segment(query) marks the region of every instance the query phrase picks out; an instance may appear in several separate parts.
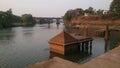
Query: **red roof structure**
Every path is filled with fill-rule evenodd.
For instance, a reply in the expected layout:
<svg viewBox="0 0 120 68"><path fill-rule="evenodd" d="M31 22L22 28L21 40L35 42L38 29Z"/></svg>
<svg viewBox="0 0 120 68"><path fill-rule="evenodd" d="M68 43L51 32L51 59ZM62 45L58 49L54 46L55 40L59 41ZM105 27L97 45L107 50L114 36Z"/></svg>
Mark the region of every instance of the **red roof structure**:
<svg viewBox="0 0 120 68"><path fill-rule="evenodd" d="M93 40L91 37L83 36L73 34L69 34L72 36L76 39L77 39L78 42L83 42L87 40Z"/></svg>
<svg viewBox="0 0 120 68"><path fill-rule="evenodd" d="M68 44L76 43L77 39L76 39L68 33L63 30L61 33L51 39L50 39L49 43L60 44L60 45L64 45L64 46Z"/></svg>
<svg viewBox="0 0 120 68"><path fill-rule="evenodd" d="M86 46L86 50L88 50L88 46L89 44L87 43L92 42L92 38L82 36L78 36L74 35L68 33L63 30L62 32L51 39L49 41L50 47L50 51L64 55L74 52L80 51L80 47L82 46L82 50L83 52L85 48L83 47ZM92 46L90 43L90 52L91 50L91 46ZM83 45L80 45L81 44ZM85 44L87 45L84 45Z"/></svg>

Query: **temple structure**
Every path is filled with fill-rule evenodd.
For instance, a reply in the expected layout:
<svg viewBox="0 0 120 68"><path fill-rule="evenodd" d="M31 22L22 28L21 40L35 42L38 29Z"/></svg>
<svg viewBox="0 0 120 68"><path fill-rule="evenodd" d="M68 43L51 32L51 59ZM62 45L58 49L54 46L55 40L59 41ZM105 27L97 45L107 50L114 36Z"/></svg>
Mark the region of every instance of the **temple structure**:
<svg viewBox="0 0 120 68"><path fill-rule="evenodd" d="M93 39L89 37L82 36L71 34L68 33L63 30L61 33L49 40L50 47L50 51L64 55L69 54L76 52L81 52L79 51L86 52L91 52L92 48L92 41Z"/></svg>

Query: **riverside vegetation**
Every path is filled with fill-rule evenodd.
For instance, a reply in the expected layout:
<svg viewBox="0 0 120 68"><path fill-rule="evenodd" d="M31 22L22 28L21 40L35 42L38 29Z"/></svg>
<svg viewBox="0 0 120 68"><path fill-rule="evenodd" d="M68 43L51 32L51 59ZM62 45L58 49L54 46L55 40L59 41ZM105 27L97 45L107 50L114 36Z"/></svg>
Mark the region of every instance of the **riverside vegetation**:
<svg viewBox="0 0 120 68"><path fill-rule="evenodd" d="M108 47L105 47L105 53L109 47L110 47L111 50L114 47L118 46L120 43L120 42L118 42L115 44L113 44L113 47L112 47L108 46L108 43L112 40L110 40L112 35L115 35L112 33L116 32L116 33L118 32L119 34L120 30L120 0L114 0L111 2L111 6L110 4L109 10L103 10L101 9L97 10L92 7L88 7L90 8L84 10L81 8L80 8L69 10L66 12L63 18L64 18L65 26L67 32L72 33L76 35L79 35L93 37L104 37L105 42L106 44L104 45ZM108 30L107 28L108 26Z"/></svg>
<svg viewBox="0 0 120 68"><path fill-rule="evenodd" d="M35 24L35 20L33 18L31 14L24 14L21 16L14 15L12 12L12 9L10 9L6 11L0 11L0 29L9 28L15 26L29 26L30 24L30 26Z"/></svg>
<svg viewBox="0 0 120 68"><path fill-rule="evenodd" d="M82 8L78 8L73 10L73 9L67 11L64 16L63 18L65 23L66 29L71 32L76 33L81 33L81 31L86 31L82 33L84 34L83 35L87 33L88 34L90 35L92 32L92 35L99 32L101 33L102 31L104 34L105 28L106 27L104 26L109 25L109 30L118 30L119 32L120 28L120 0L113 0L111 3L110 8L109 6L109 10L103 10L101 9L97 10L92 7L90 7L87 9L83 10Z"/></svg>

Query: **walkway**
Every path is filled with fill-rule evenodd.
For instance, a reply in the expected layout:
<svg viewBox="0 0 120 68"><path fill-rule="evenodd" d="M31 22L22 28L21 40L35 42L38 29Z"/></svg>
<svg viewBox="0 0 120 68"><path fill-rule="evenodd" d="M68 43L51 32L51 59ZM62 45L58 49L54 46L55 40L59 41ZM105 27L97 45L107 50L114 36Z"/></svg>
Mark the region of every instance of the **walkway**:
<svg viewBox="0 0 120 68"><path fill-rule="evenodd" d="M82 65L74 63L66 60L64 60L60 58L54 57L54 58L47 61L45 61L38 63L35 64L27 67L25 68L120 68L120 46L116 48L98 57L93 59L90 61L84 64L80 64Z"/></svg>

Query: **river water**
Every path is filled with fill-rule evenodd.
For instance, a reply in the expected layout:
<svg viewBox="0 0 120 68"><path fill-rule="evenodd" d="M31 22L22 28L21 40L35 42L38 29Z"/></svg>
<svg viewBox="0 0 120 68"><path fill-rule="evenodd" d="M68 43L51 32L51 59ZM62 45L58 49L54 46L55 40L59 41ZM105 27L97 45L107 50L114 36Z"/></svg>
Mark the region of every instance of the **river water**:
<svg viewBox="0 0 120 68"><path fill-rule="evenodd" d="M0 30L0 68L23 68L29 65L34 64L38 62L45 61L43 60L48 60L50 58L54 56L54 54L50 53L49 45L48 43L49 39L61 32L63 28L63 24L60 24L60 26L58 30L55 24L51 24L51 27L49 28L48 29L47 24L41 25L37 24L33 27L14 27L10 29L8 29ZM96 37L98 38L94 38L93 42L93 46L92 55L90 55L81 59L80 57L81 56L83 56L79 54L80 56L77 56L77 60L74 58L76 58L75 56L71 56L73 57L71 58L68 57L71 61L72 58L74 60L75 59L74 63L75 62L79 63L83 63L90 60L91 59L104 53L104 44L105 46L104 38L102 38ZM118 44L116 43L120 40L117 40L117 42L115 42L111 40L112 42L109 43L113 43L111 47L110 46L111 50L113 48L115 44ZM67 57L66 57L63 59L67 59ZM113 39L115 38L116 40L115 36L114 38L111 39ZM118 36L117 37L118 39ZM58 56L59 58L59 55Z"/></svg>

